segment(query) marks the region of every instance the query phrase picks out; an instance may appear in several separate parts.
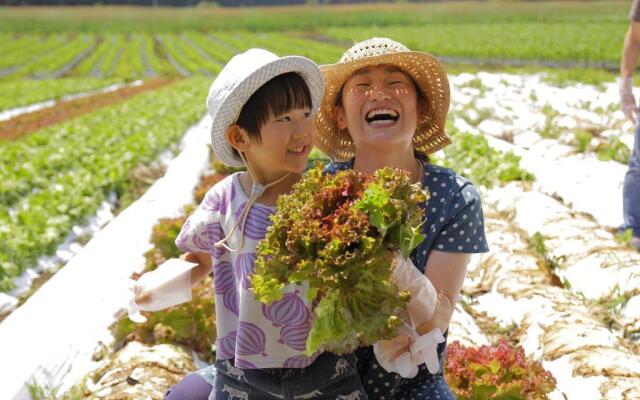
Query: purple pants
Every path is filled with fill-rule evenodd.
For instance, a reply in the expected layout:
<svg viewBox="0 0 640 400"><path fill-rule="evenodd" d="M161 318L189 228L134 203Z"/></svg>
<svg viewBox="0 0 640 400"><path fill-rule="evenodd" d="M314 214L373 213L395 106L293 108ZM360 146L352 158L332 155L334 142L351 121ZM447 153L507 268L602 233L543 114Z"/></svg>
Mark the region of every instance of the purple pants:
<svg viewBox="0 0 640 400"><path fill-rule="evenodd" d="M189 373L178 383L165 393L164 400L208 400L213 387L200 375L197 373Z"/></svg>

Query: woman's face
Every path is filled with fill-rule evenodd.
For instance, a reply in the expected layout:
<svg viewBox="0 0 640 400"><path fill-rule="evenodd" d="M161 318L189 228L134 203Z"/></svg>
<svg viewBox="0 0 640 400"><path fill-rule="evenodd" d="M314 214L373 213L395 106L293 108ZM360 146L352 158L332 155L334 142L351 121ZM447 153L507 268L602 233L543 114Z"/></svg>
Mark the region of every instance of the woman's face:
<svg viewBox="0 0 640 400"><path fill-rule="evenodd" d="M417 109L417 90L410 76L397 67L384 65L363 68L355 72L344 84L342 92L342 104L336 107L336 120L340 129L348 129L356 148L372 150L377 148L381 150L388 151L399 146L411 148L413 136L416 130L418 114Z"/></svg>

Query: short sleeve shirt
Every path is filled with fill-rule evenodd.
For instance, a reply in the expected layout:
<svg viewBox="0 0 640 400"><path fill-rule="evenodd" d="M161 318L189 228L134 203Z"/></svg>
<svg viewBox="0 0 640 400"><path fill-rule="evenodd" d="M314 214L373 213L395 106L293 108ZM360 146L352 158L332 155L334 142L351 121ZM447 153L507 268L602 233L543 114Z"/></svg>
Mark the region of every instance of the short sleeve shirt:
<svg viewBox="0 0 640 400"><path fill-rule="evenodd" d="M636 22L640 22L640 0L633 0L632 3L631 9L629 15L629 19L632 21Z"/></svg>
<svg viewBox="0 0 640 400"><path fill-rule="evenodd" d="M427 260L432 250L456 253L480 253L489 251L484 230L483 212L479 194L471 182L457 174L450 169L430 164L419 156L419 160L423 165L424 175L422 179L422 187L428 190L430 197L424 205L425 215L425 223L422 227L425 240L413 251L411 258L415 266L423 273ZM340 163L335 162L328 165L324 171L331 173L352 168L353 161Z"/></svg>
<svg viewBox="0 0 640 400"><path fill-rule="evenodd" d="M244 225L239 225L226 243L232 249L239 250L231 252L215 246L216 242L227 236L236 224L249 199L241 187L236 173L219 182L208 191L198 209L188 218L176 240L177 247L186 252L206 252L212 255L217 337L217 359L233 359L237 368L300 368L308 366L315 357L305 357L306 341L311 325L310 303L307 299L308 284L285 286L283 298L268 305L258 302L250 290L249 275L253 272L258 242L265 237L267 228L270 224L269 216L275 211L275 207L268 207L257 203L250 209Z"/></svg>

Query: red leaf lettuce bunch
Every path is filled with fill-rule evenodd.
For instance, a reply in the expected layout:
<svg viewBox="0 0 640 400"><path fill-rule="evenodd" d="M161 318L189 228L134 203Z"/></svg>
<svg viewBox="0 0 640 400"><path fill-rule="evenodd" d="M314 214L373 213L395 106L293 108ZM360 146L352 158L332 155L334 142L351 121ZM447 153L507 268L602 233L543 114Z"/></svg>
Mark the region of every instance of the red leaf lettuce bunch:
<svg viewBox="0 0 640 400"><path fill-rule="evenodd" d="M365 175L348 169L334 174L323 174L321 166L316 166L306 173L289 194L280 197L265 239L259 245L255 271L251 278L252 289L259 302L268 303L281 299L284 285L308 281L309 297L315 305L313 322L306 344L307 355L319 350L345 354L362 345L369 345L380 339L392 338L401 322L398 312L408 303L408 293L399 291L391 282L393 251L401 251L405 257L425 238L419 231L425 214L420 206L429 196L418 184L412 184L409 174L389 168L378 170L374 175Z"/></svg>

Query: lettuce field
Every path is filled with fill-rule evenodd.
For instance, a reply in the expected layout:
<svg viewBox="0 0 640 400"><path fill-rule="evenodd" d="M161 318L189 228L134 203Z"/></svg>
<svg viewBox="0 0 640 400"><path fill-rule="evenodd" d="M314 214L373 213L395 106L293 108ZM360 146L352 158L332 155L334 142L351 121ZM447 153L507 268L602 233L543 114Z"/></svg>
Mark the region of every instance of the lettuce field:
<svg viewBox="0 0 640 400"><path fill-rule="evenodd" d="M172 242L180 226L206 189L230 172L208 154L209 121L203 106L210 83L233 55L253 47L267 48L279 55L301 54L321 64L334 63L353 42L383 35L441 58L449 75L452 101L446 126L454 144L434 155L431 162L455 169L481 190L490 253L473 256L450 328L446 377L459 398L640 399L640 254L629 245L629 233L617 231L622 221L622 183L632 148L634 127L619 110L616 80L630 5L628 1L486 1L249 8L227 8L205 5L190 8L92 7L0 7L0 355L0 399L157 398L186 372L215 358L215 328L210 285L197 288L192 303L150 315L146 325L133 325L123 312L128 303L124 282L178 254ZM128 374L117 385L111 381L118 352L133 340L149 346L172 344L192 352L186 365L165 367L174 375L156 384L155 392L126 392L140 387Z"/></svg>

